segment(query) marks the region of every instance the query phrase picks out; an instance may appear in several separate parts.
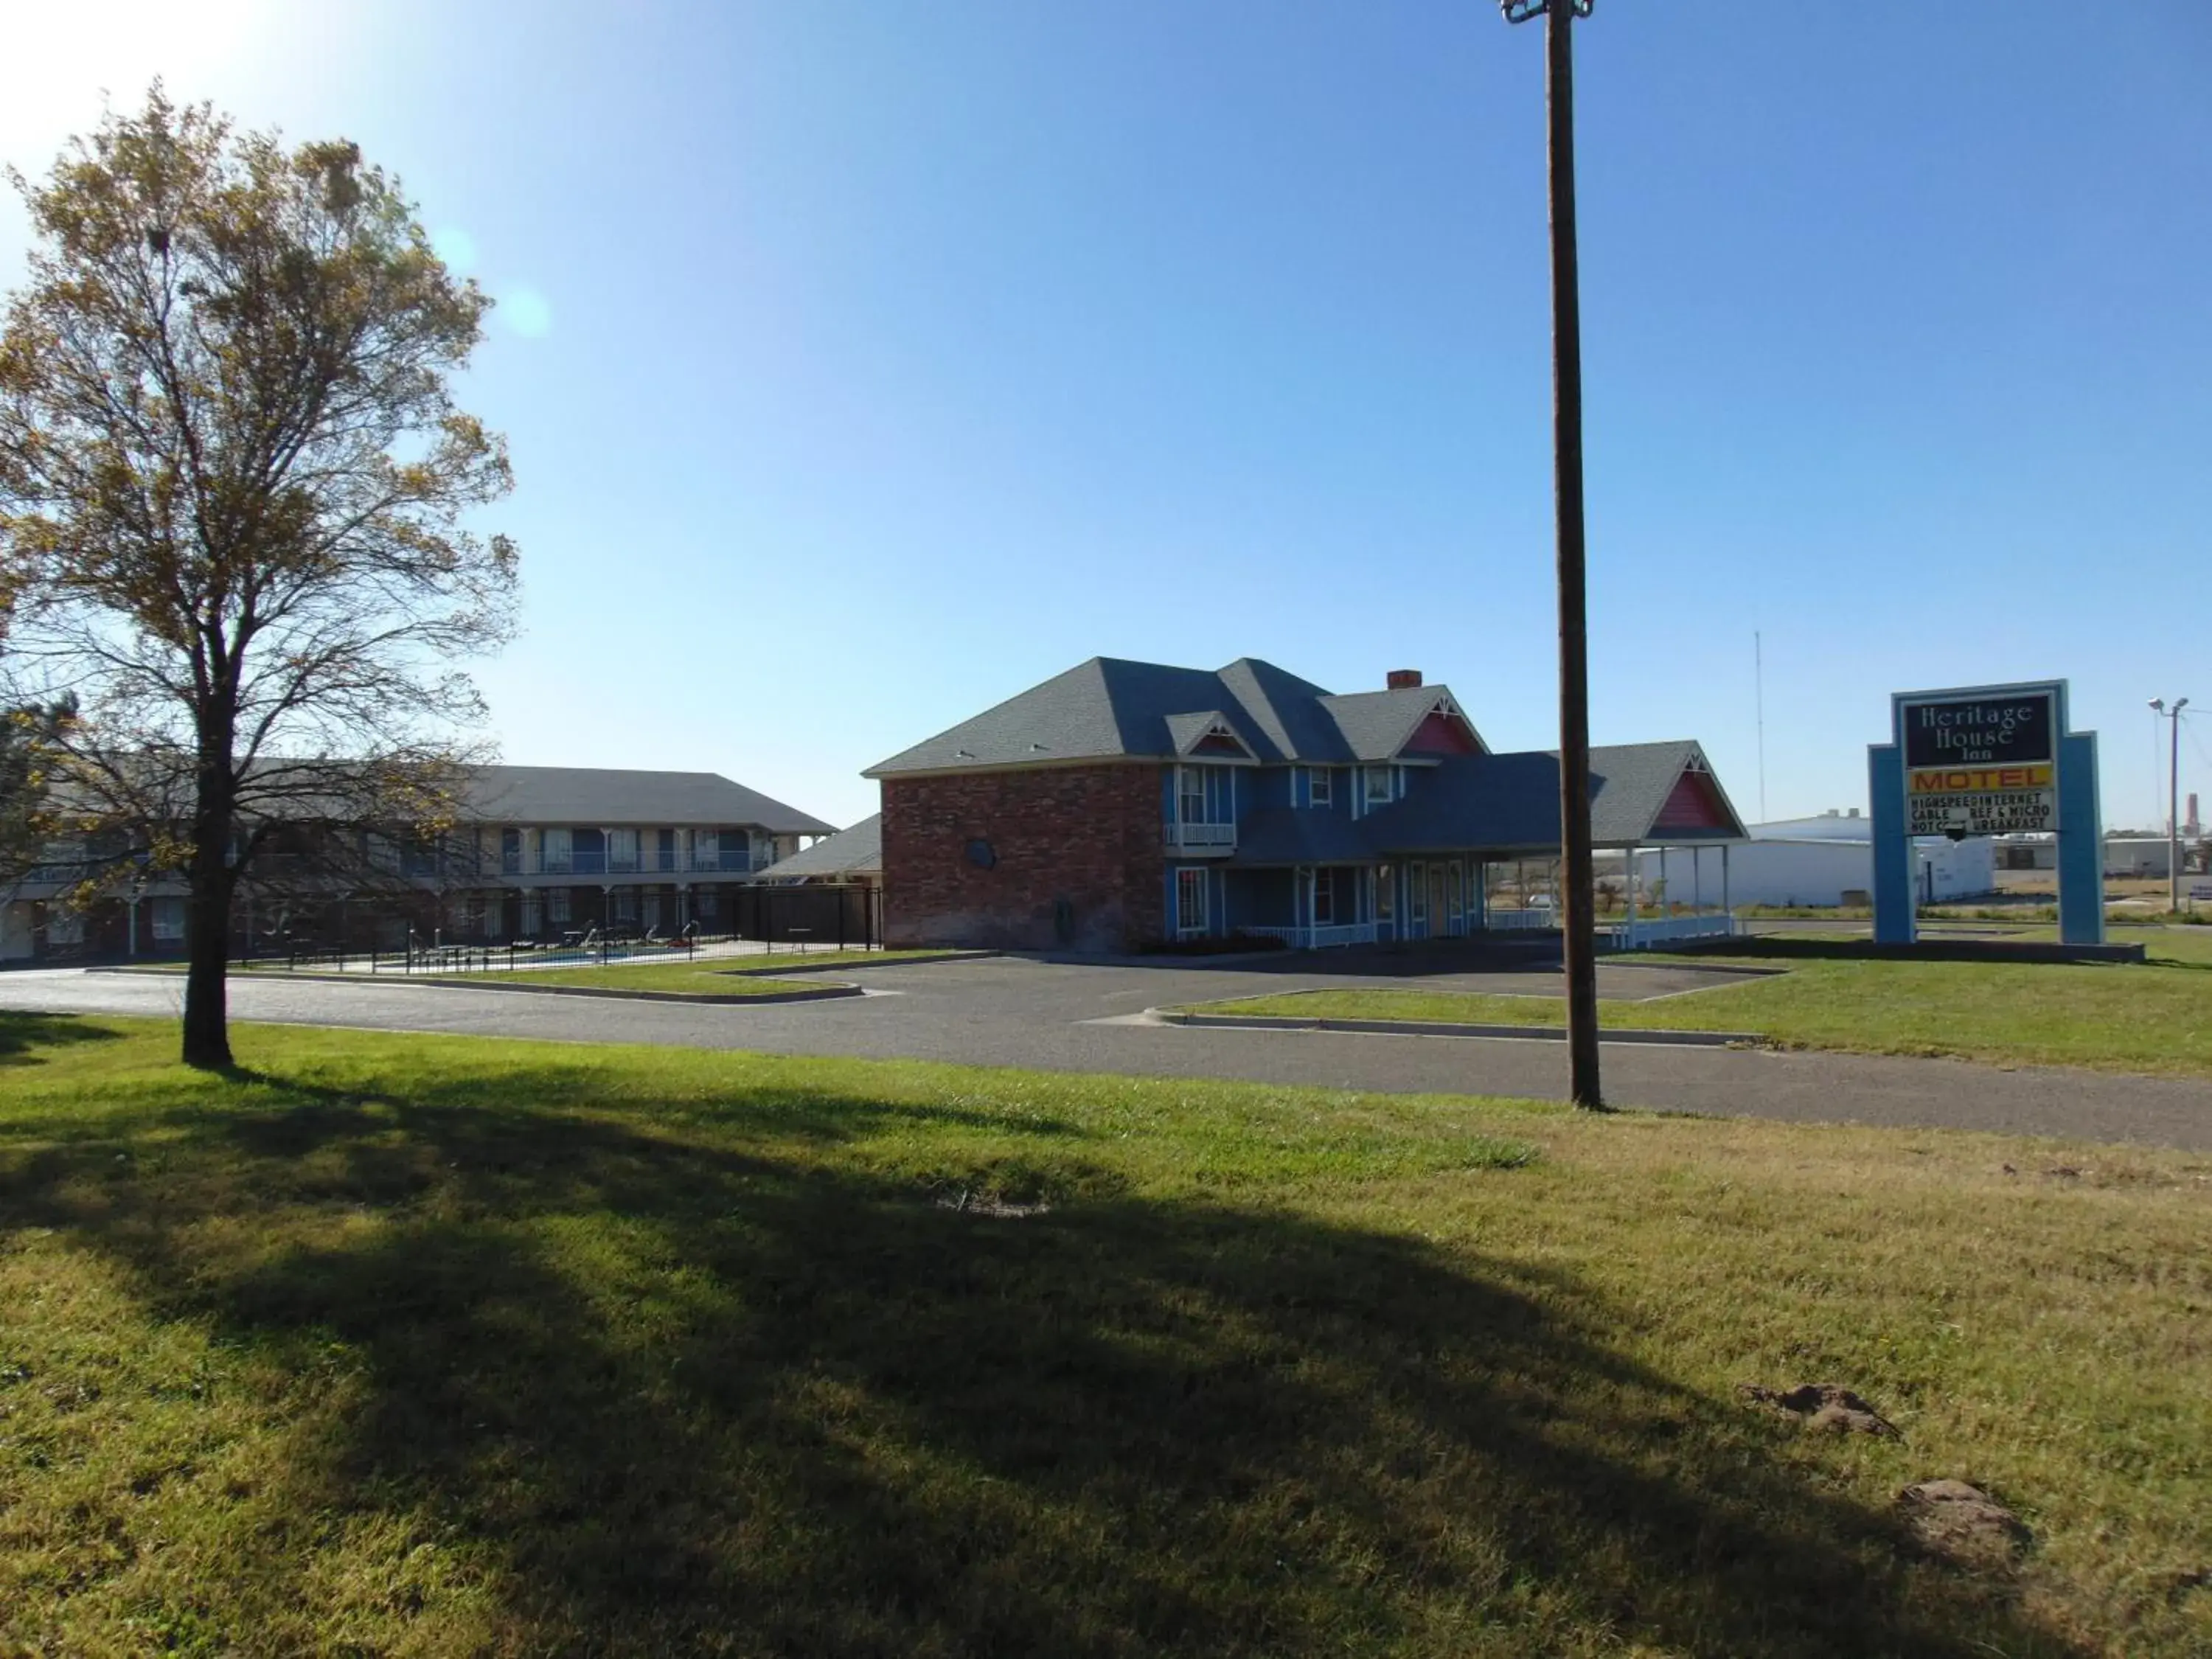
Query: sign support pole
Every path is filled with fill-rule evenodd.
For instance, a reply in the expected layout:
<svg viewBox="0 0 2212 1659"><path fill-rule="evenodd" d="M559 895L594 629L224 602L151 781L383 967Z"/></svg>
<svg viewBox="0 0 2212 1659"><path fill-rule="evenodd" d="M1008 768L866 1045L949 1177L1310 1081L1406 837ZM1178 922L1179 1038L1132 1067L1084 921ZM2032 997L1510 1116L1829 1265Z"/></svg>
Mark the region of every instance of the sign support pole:
<svg viewBox="0 0 2212 1659"><path fill-rule="evenodd" d="M2062 944L2100 945L2106 939L2103 884L2103 842L2097 782L2097 747L2095 733L2066 733L2060 740L2058 829L2059 934Z"/></svg>
<svg viewBox="0 0 2212 1659"><path fill-rule="evenodd" d="M1872 823L1874 939L1878 945L1911 945L1917 941L1917 906L1912 874L1913 844L1909 833L1901 749L1894 744L1869 746L1869 808Z"/></svg>
<svg viewBox="0 0 2212 1659"><path fill-rule="evenodd" d="M1578 1108L1601 1108L1595 978L1593 854L1589 781L1581 363L1575 181L1571 38L1576 6L1563 0L1550 6L1545 20L1555 379L1555 482L1559 608L1562 876L1559 897L1566 984L1571 1099Z"/></svg>

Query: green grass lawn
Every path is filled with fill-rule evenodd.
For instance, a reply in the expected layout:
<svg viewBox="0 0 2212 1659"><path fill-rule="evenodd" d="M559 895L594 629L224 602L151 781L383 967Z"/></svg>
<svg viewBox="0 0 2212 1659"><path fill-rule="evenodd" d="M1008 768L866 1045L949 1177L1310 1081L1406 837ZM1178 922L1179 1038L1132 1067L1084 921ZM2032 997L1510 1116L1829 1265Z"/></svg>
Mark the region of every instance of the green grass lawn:
<svg viewBox="0 0 2212 1659"><path fill-rule="evenodd" d="M2212 1077L2212 941L2175 929L2154 937L2147 964L2068 965L1808 959L1790 961L1789 972L1659 1000L1601 1002L1600 1024L1616 1028L1742 1031L1784 1046L1899 1054L1946 1055L1994 1063L2072 1066L2116 1071ZM1564 1003L1556 996L1501 996L1382 989L1297 993L1199 1005L1200 1012L1346 1018L1556 1025L1564 1020ZM1666 960L1721 966L1734 957L1701 953Z"/></svg>
<svg viewBox="0 0 2212 1659"><path fill-rule="evenodd" d="M0 1045L0 1653L1212 1655L2185 1656L2211 1645L2212 1463L2211 1163L2197 1157L1967 1136L1562 1113L1547 1108L1205 1083L240 1026L234 1079L183 1072L164 1024L5 1015ZM2037 1542L2014 1567L1966 1570L1914 1553L1896 1529L1896 1489L1933 1475L1972 1479L2021 1512ZM1852 1385L1899 1425L1902 1440L1817 1437L1735 1397L1738 1382Z"/></svg>

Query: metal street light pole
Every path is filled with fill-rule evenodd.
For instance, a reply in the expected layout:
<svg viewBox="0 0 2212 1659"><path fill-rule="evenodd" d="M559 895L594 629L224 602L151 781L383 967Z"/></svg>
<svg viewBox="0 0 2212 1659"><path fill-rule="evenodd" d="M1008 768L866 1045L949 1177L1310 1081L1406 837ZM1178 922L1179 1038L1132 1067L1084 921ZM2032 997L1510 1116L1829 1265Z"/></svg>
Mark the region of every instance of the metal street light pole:
<svg viewBox="0 0 2212 1659"><path fill-rule="evenodd" d="M2169 915L2177 917L2180 911L2180 890L2181 872L2179 847L2180 823L2179 815L2178 769L2179 721L2190 700L2184 696L2168 707L2163 699L2152 699L2148 705L2154 713L2167 720L2171 727L2170 763L2168 790L2169 896Z"/></svg>
<svg viewBox="0 0 2212 1659"><path fill-rule="evenodd" d="M1546 16L1551 261L1554 339L1554 426L1559 655L1562 890L1559 896L1566 982L1571 1100L1578 1108L1601 1109L1598 1038L1589 775L1581 370L1572 96L1571 25L1576 17L1589 15L1594 0L1499 0L1509 24Z"/></svg>

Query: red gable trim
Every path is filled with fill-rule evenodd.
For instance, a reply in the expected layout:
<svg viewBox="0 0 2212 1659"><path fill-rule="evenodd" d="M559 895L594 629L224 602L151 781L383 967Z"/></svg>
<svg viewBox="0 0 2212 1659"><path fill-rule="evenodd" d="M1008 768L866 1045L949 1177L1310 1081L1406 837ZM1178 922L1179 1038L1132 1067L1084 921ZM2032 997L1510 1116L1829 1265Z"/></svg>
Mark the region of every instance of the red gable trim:
<svg viewBox="0 0 2212 1659"><path fill-rule="evenodd" d="M1206 735L1189 751L1194 754L1209 754L1225 755L1246 757L1249 753L1242 744L1233 737L1216 733Z"/></svg>
<svg viewBox="0 0 2212 1659"><path fill-rule="evenodd" d="M1684 770L1651 827L1653 831L1684 831L1698 830L1728 831L1734 829L1725 801L1711 774Z"/></svg>
<svg viewBox="0 0 2212 1659"><path fill-rule="evenodd" d="M1401 753L1472 755L1480 752L1478 743L1464 720L1434 712L1426 716L1401 748Z"/></svg>

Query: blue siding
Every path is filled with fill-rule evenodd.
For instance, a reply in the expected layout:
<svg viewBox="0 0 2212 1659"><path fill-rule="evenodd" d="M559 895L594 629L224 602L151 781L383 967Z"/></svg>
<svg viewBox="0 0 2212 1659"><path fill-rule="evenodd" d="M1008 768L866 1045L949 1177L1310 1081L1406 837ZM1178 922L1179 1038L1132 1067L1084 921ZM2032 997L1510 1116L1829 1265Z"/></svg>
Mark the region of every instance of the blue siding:
<svg viewBox="0 0 2212 1659"><path fill-rule="evenodd" d="M1291 804L1291 769L1284 765L1248 769L1240 781L1239 801L1241 810L1248 811L1262 807L1283 807Z"/></svg>

